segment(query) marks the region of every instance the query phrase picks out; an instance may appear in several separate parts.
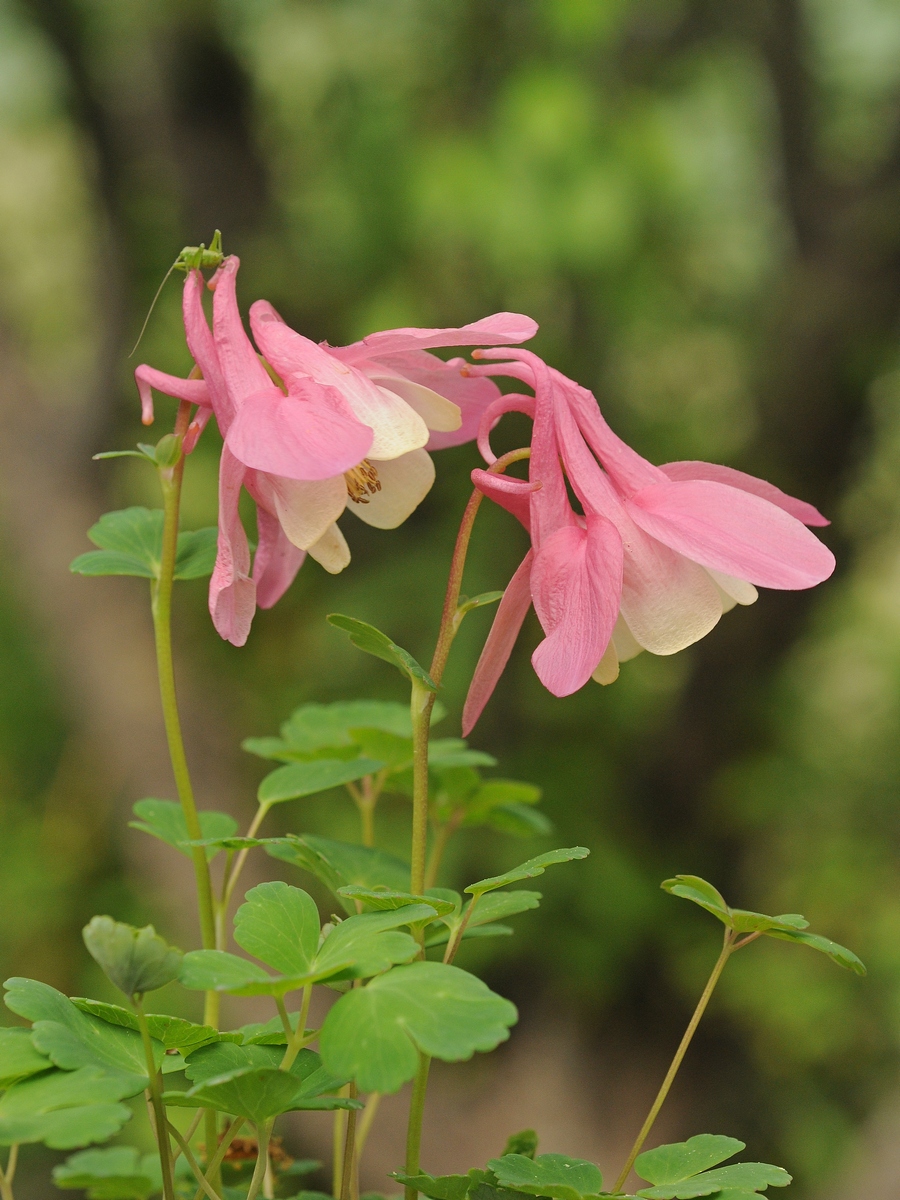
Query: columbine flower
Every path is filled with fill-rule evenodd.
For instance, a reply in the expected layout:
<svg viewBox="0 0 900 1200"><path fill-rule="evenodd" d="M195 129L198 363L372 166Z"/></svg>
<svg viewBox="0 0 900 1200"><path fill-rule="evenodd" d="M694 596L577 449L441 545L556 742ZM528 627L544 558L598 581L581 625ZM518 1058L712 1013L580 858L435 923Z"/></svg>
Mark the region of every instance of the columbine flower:
<svg viewBox="0 0 900 1200"><path fill-rule="evenodd" d="M463 376L460 369L424 353L423 346L519 341L532 336L537 326L528 318L503 313L459 330L399 330L374 335L355 346L335 350L317 345L288 328L270 305L260 301L251 309L251 324L265 361L256 353L241 323L235 288L239 259L231 256L209 284L215 290L212 331L201 308L203 277L191 271L183 290L186 338L202 378L183 380L141 365L136 372L146 422L152 420L152 387L200 406L184 444L189 452L213 411L225 441L220 469L218 555L210 586L210 608L217 631L236 646L245 643L256 606L271 607L291 583L307 552L331 572L341 571L349 561L349 549L336 522L346 506L376 528L392 528L404 521L427 494L434 480L434 467L424 446L453 444L471 437L483 409L500 394L490 380ZM258 504L259 543L251 578L249 546L237 510L242 485ZM466 422L456 402L466 404Z"/></svg>
<svg viewBox="0 0 900 1200"><path fill-rule="evenodd" d="M827 578L835 567L832 553L804 526L828 523L814 508L749 475L712 464L687 462L655 467L620 440L607 426L591 393L551 369L530 352L484 351L479 358L512 357L515 361L472 371L513 376L532 387L536 396L506 396L488 406L482 419L478 442L488 463L495 461L488 442L490 428L504 411L521 410L534 418L529 483L473 471L474 484L517 516L531 532L532 546L507 588L477 667L464 710L463 731L470 732L490 696L532 602L546 636L531 657L537 674L550 692L561 697L581 688L591 676L604 685L617 679L619 664L644 650L663 655L675 653L703 637L733 605L754 603L757 586L785 589L809 588ZM567 480L584 513L576 513L568 498Z"/></svg>

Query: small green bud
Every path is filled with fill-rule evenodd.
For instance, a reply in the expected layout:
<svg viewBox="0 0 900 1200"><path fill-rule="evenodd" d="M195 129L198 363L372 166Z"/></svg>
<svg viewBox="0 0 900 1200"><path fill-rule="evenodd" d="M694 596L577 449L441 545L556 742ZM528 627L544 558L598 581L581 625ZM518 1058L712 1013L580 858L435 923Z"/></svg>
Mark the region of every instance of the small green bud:
<svg viewBox="0 0 900 1200"><path fill-rule="evenodd" d="M162 468L169 468L176 465L181 455L181 437L171 434L165 434L155 446L154 458L158 466Z"/></svg>
<svg viewBox="0 0 900 1200"><path fill-rule="evenodd" d="M139 929L106 916L95 916L82 932L88 950L114 984L128 996L157 989L174 980L177 976L183 955L182 951L167 944L155 931L152 924Z"/></svg>

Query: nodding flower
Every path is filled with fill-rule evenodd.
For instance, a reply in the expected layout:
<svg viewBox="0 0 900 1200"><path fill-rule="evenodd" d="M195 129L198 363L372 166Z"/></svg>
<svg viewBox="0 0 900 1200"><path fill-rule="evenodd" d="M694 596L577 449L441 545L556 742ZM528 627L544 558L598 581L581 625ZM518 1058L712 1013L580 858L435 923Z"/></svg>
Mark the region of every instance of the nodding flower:
<svg viewBox="0 0 900 1200"><path fill-rule="evenodd" d="M471 474L476 487L514 514L530 532L532 545L504 593L473 678L464 710L463 731L466 735L477 722L506 664L527 612L533 604L545 636L531 658L540 681L557 697L580 689L591 678L606 685L618 678L619 664L646 650L663 656L675 653L704 637L735 604L752 604L757 598L756 588L806 589L831 576L835 563L832 553L807 527L829 524L813 506L791 497L766 482L727 467L700 462L677 462L658 467L647 461L612 432L591 393L525 350L474 351L476 359L507 360L468 368L474 376L505 375L526 383L535 395L505 395L485 408L477 440L487 463L495 461L488 437L503 412L522 411L534 419L528 483L517 484L477 469ZM567 484L579 503L580 513L571 504Z"/></svg>
<svg viewBox="0 0 900 1200"><path fill-rule="evenodd" d="M368 524L383 529L395 528L411 514L431 488L436 473L428 451L474 439L484 410L500 396L492 380L464 374L464 360L444 361L426 352L429 347L515 343L532 337L538 326L528 317L503 312L458 329L401 329L376 333L349 347L321 346L290 329L267 301L257 301L249 314L258 354L243 327L236 297L237 257L226 258L208 286L214 290L212 329L202 309L203 276L197 269L187 273L182 304L187 342L200 376L181 379L142 365L135 371L145 423L153 421L152 388L199 406L184 442L189 453L213 413L224 439L219 478L219 530L217 558L210 585L210 612L219 635L236 645L245 644L256 606L271 607L287 591L307 553L333 574L347 567L351 554L337 521L346 507ZM242 487L257 504L259 543L252 565L248 541L237 510Z"/></svg>

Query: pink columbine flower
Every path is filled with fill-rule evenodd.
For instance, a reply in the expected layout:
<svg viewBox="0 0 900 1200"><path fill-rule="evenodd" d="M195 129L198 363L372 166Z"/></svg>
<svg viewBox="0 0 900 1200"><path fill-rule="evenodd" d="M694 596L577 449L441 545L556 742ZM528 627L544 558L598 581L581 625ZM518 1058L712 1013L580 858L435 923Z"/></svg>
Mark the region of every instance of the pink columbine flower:
<svg viewBox="0 0 900 1200"><path fill-rule="evenodd" d="M187 341L202 378L185 380L142 366L135 371L146 424L153 419L151 388L200 406L184 443L189 453L213 412L225 440L220 468L218 555L210 586L210 610L218 633L237 646L245 643L256 606L271 607L290 585L307 552L333 573L349 564L349 549L336 521L347 506L371 526L391 529L405 520L426 495L434 480L434 466L425 448L456 444L474 437L482 411L500 394L490 379L462 375L462 359L451 365L426 353L423 347L515 342L534 336L535 322L514 314L498 314L460 329L428 330L405 329L376 334L353 346L335 350L310 341L290 329L266 301L251 308L251 325L264 359L257 354L242 325L236 298L237 257L228 257L209 285L215 291L211 330L202 309L203 277L195 270L186 279L183 305ZM237 510L242 486L257 503L259 542L251 574L249 545Z"/></svg>
<svg viewBox="0 0 900 1200"><path fill-rule="evenodd" d="M756 601L756 586L802 590L823 581L834 571L834 556L805 526L829 524L816 509L761 480L729 468L701 462L678 462L656 468L616 436L605 422L592 394L546 365L529 351L476 351L476 357L515 361L469 369L478 374L505 374L526 382L536 395L507 395L489 405L482 417L478 443L488 463L496 461L489 444L489 430L505 411L523 411L534 418L529 482L473 471L475 485L518 517L530 531L532 545L505 592L473 678L463 716L463 733L471 731L496 685L529 608L533 604L546 637L531 657L536 673L551 693L563 697L581 688L590 677L605 685L617 679L620 663L645 650L662 655L673 654L702 638L732 606ZM584 512L577 514L568 498L566 480Z"/></svg>

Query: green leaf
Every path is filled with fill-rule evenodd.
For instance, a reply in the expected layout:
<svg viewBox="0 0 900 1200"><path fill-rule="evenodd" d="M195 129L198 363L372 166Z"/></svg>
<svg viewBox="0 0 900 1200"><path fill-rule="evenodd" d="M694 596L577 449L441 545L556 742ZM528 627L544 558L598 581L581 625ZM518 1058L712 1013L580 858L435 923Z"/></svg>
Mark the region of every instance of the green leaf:
<svg viewBox="0 0 900 1200"><path fill-rule="evenodd" d="M822 936L797 929L788 931L782 928L767 930L766 935L771 937L802 944L819 951L827 956L838 965L852 971L858 975L863 976L867 973L865 965L861 961L852 951Z"/></svg>
<svg viewBox="0 0 900 1200"><path fill-rule="evenodd" d="M547 866L585 858L589 853L588 849L581 847L573 847L551 851L528 860L519 866L499 876L487 878L465 888L465 892L479 897L485 893L519 881L536 877L542 874Z"/></svg>
<svg viewBox="0 0 900 1200"><path fill-rule="evenodd" d="M137 801L132 810L141 820L128 823L133 827L162 840L189 858L191 853L188 843L190 837L180 803L152 798ZM203 837L211 839L226 838L236 833L238 826L237 821L228 814L208 809L198 814ZM207 859L211 860L218 851L214 845L207 850Z"/></svg>
<svg viewBox="0 0 900 1200"><path fill-rule="evenodd" d="M700 877L689 875L678 875L672 879L665 880L661 885L662 889L673 895L690 900L714 915L730 927L730 916L729 909L724 899L717 889Z"/></svg>
<svg viewBox="0 0 900 1200"><path fill-rule="evenodd" d="M465 1200L472 1180L469 1174L434 1177L423 1173L411 1176L407 1175L402 1172L396 1172L389 1176L405 1186L410 1186L433 1200Z"/></svg>
<svg viewBox="0 0 900 1200"><path fill-rule="evenodd" d="M651 1200L687 1200L720 1192L725 1189L736 1189L752 1195L765 1190L768 1186L785 1187L792 1181L792 1177L780 1167L761 1163L739 1163L698 1174L681 1182L676 1182L640 1190L638 1196Z"/></svg>
<svg viewBox="0 0 900 1200"><path fill-rule="evenodd" d="M349 732L363 756L380 761L392 771L405 768L411 765L413 754L413 743L411 737L400 736L394 733L375 728L353 728Z"/></svg>
<svg viewBox="0 0 900 1200"><path fill-rule="evenodd" d="M225 991L241 995L280 994L278 984L284 983L284 992L298 986L293 980L273 979L261 966L228 952L212 950L201 950L185 953L178 979L189 990L206 990Z"/></svg>
<svg viewBox="0 0 900 1200"><path fill-rule="evenodd" d="M340 979L363 978L384 971L393 964L407 962L418 953L418 943L408 934L399 931L398 927L433 920L437 914L432 905L419 903L392 910L351 916L334 926L324 941L313 965L313 970L319 978L335 977Z"/></svg>
<svg viewBox="0 0 900 1200"><path fill-rule="evenodd" d="M146 1020L152 1037L157 1040L167 1049L177 1049L184 1053L225 1036L211 1026L199 1025L183 1019L165 1014L147 1013ZM121 1006L82 997L71 997L71 1001L79 1010L100 1018L108 1023L137 1031L139 1027L135 1013Z"/></svg>
<svg viewBox="0 0 900 1200"><path fill-rule="evenodd" d="M351 729L376 729L408 740L413 735L409 705L382 701L359 700L335 702L329 705L307 704L299 707L281 727L281 738L249 738L242 743L245 749L262 757L294 761L327 749L351 749L356 744L350 734ZM446 716L444 708L436 702L432 711L431 724Z"/></svg>
<svg viewBox="0 0 900 1200"><path fill-rule="evenodd" d="M384 634L371 625L351 617L340 614L329 614L327 620L331 625L348 633L351 641L356 647L393 665L412 683L420 685L433 692L437 692L437 686L424 669L408 652L397 645Z"/></svg>
<svg viewBox="0 0 900 1200"><path fill-rule="evenodd" d="M356 1078L361 1091L395 1092L416 1073L419 1051L446 1061L466 1060L476 1051L488 1051L508 1037L508 1028L518 1018L514 1005L489 990L482 981L460 969L440 963L422 961L396 968L373 979L366 987L350 990L331 1008L321 1030L320 1045L323 1062L335 1075Z"/></svg>
<svg viewBox="0 0 900 1200"><path fill-rule="evenodd" d="M319 793L375 773L383 768L383 762L365 757L359 757L348 761L339 759L316 759L306 762L291 763L278 768L263 779L257 791L260 804L270 805Z"/></svg>
<svg viewBox="0 0 900 1200"><path fill-rule="evenodd" d="M152 924L139 929L106 916L95 916L83 930L83 937L87 949L111 981L128 996L155 990L166 985L177 977L183 953L180 949L172 947L156 933Z"/></svg>
<svg viewBox="0 0 900 1200"><path fill-rule="evenodd" d="M116 1146L107 1149L81 1151L53 1169L53 1182L58 1188L83 1190L87 1192L88 1200L145 1200L161 1189L161 1178L155 1154L142 1157L136 1148L129 1146Z"/></svg>
<svg viewBox="0 0 900 1200"><path fill-rule="evenodd" d="M349 885L338 890L338 895L354 901L358 900L375 910L395 910L411 904L427 904L434 910L438 917L454 912L458 906L454 901L429 895L416 896L409 893L381 887L367 888L356 885Z"/></svg>
<svg viewBox="0 0 900 1200"><path fill-rule="evenodd" d="M542 896L540 892L523 890L508 892L494 892L480 897L469 922L471 926L475 927L507 918L538 907ZM470 901L468 908L474 902Z"/></svg>
<svg viewBox="0 0 900 1200"><path fill-rule="evenodd" d="M232 837L210 838L185 841L184 846L191 847L198 846L217 850L235 851L254 848L265 845L282 843L286 840L282 838L262 838L236 836Z"/></svg>
<svg viewBox="0 0 900 1200"><path fill-rule="evenodd" d="M211 1108L237 1116L241 1116L257 1125L283 1112L301 1109L361 1108L361 1104L357 1101L337 1097L309 1096L305 1091L303 1082L290 1072L269 1068L245 1068L200 1083L186 1092L165 1092L162 1098L167 1105Z"/></svg>
<svg viewBox="0 0 900 1200"><path fill-rule="evenodd" d="M544 1154L534 1158L516 1153L488 1161L487 1167L495 1173L498 1183L502 1186L536 1196L550 1197L554 1200L579 1200L586 1195L596 1195L602 1189L602 1176L598 1166L585 1160L572 1159L560 1154Z"/></svg>
<svg viewBox="0 0 900 1200"><path fill-rule="evenodd" d="M12 1086L0 1099L0 1144L7 1145L23 1142L44 1142L52 1148L65 1149L104 1140L118 1132L131 1115L131 1110L117 1101L132 1093L124 1076L89 1066L73 1071L51 1071Z"/></svg>
<svg viewBox="0 0 900 1200"><path fill-rule="evenodd" d="M684 1142L663 1145L639 1155L633 1164L637 1173L652 1184L663 1185L680 1182L717 1165L746 1148L744 1142L722 1135L701 1134L693 1137Z"/></svg>
<svg viewBox="0 0 900 1200"><path fill-rule="evenodd" d="M178 535L174 579L179 580L186 580L211 576L216 560L218 531L216 527L209 527L198 530L182 532Z"/></svg>
<svg viewBox="0 0 900 1200"><path fill-rule="evenodd" d="M355 914L356 906L353 901L339 895L339 889L352 884L367 887L383 886L398 891L408 891L410 883L409 866L401 860L383 851L351 843L344 843L313 835L298 837L288 835L287 844L267 846L269 855L291 863L311 873L330 889L348 913Z"/></svg>
<svg viewBox="0 0 900 1200"><path fill-rule="evenodd" d="M240 1046L233 1043L224 1042L204 1047L191 1054L186 1061L185 1068L188 1079L195 1085L244 1069L278 1069L284 1054L283 1046L253 1044ZM289 1071L302 1085L298 1095L310 1099L337 1090L348 1080L335 1077L323 1067L319 1055L308 1049L301 1049Z"/></svg>
<svg viewBox="0 0 900 1200"><path fill-rule="evenodd" d="M553 832L553 824L541 811L518 804L495 806L486 816L482 823L500 832L520 837L546 836Z"/></svg>
<svg viewBox="0 0 900 1200"><path fill-rule="evenodd" d="M761 932L767 933L771 930L802 930L808 927L809 922L798 914L785 914L773 917L758 913L745 910L729 908L732 926L736 932L741 933Z"/></svg>
<svg viewBox="0 0 900 1200"><path fill-rule="evenodd" d="M283 975L300 976L308 974L318 949L320 930L320 919L315 902L308 893L281 881L275 881L258 885L246 893L245 901L235 915L235 941L245 950Z"/></svg>
<svg viewBox="0 0 900 1200"><path fill-rule="evenodd" d="M479 594L474 597L460 597L457 609L457 616L459 620L469 612L475 609L493 604L502 599L504 593L501 591L492 591Z"/></svg>
<svg viewBox="0 0 900 1200"><path fill-rule="evenodd" d="M501 779L493 779L483 783L467 804L467 814L465 823L469 823L469 818L480 819L486 816L495 807L512 804L533 805L538 803L543 795L541 789L535 785L517 781Z"/></svg>
<svg viewBox="0 0 900 1200"><path fill-rule="evenodd" d="M249 1045L254 1044L276 1046L283 1046L287 1044L287 1039L280 1016L276 1016L268 1021L247 1024L223 1036L240 1044ZM299 1012L289 1012L288 1017L292 1030L296 1031L299 1018Z"/></svg>
<svg viewBox="0 0 900 1200"><path fill-rule="evenodd" d="M0 1028L0 1088L7 1088L11 1085L52 1067L52 1062L34 1048L30 1029L19 1027Z"/></svg>
<svg viewBox="0 0 900 1200"><path fill-rule="evenodd" d="M14 1012L33 1022L32 1038L35 1048L50 1058L56 1066L69 1070L90 1066L100 1066L110 1072L123 1074L129 1088L123 1095L135 1095L147 1086L146 1061L140 1036L131 1030L117 1027L81 1011L64 995L48 985L30 979L14 978L6 981L6 1005ZM153 1042L157 1065L162 1061L164 1047L157 1042Z"/></svg>
<svg viewBox="0 0 900 1200"><path fill-rule="evenodd" d="M156 578L156 571L133 556L113 551L90 551L77 556L72 562L69 569L73 573L90 577L113 576L134 576L148 578Z"/></svg>
<svg viewBox="0 0 900 1200"><path fill-rule="evenodd" d="M518 1154L533 1159L535 1155L538 1143L538 1137L535 1130L527 1129L510 1136L505 1147L504 1155Z"/></svg>
<svg viewBox="0 0 900 1200"><path fill-rule="evenodd" d="M429 746L429 766L436 770L466 767L495 766L497 761L494 757L482 751L469 749L464 740L454 738L434 739Z"/></svg>

